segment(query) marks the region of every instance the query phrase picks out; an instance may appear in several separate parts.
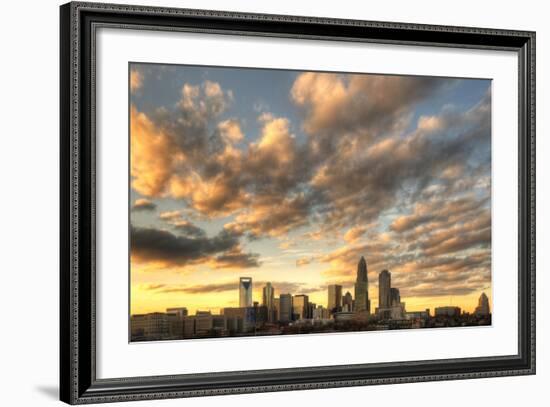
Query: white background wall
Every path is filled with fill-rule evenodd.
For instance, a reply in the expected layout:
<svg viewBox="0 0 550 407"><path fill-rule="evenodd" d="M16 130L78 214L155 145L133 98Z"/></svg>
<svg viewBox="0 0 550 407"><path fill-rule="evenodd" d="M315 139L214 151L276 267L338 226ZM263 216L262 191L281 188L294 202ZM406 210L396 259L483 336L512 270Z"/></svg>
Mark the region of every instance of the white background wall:
<svg viewBox="0 0 550 407"><path fill-rule="evenodd" d="M58 0L6 2L1 5L2 21L0 25L0 238L2 243L0 251L0 404L8 406L26 405L33 406L57 404L58 360L58 89ZM537 242L538 374L534 376L368 387L216 397L185 400L186 405L201 406L313 405L334 406L339 404L436 406L521 405L527 401L544 406L545 394L543 384L550 382L550 361L548 356L549 314L542 311L550 307L549 300L541 294L550 288L548 275L550 217L545 209L550 205L550 185L546 179L550 169L548 133L550 124L547 114L550 95L550 60L550 32L544 2L535 0L513 1L469 1L454 2L409 0L374 2L345 0L333 1L297 0L257 1L235 0L141 1L133 0L133 4L151 4L181 7L378 20L533 30L537 31L537 95L538 225ZM181 405L181 400L150 402L146 405L170 406ZM129 406L147 404L125 403Z"/></svg>

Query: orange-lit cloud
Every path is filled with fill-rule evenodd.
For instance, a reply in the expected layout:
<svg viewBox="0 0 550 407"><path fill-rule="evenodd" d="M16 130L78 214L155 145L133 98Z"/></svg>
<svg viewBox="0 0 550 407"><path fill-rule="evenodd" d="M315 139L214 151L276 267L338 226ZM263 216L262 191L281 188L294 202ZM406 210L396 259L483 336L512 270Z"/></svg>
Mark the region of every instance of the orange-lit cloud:
<svg viewBox="0 0 550 407"><path fill-rule="evenodd" d="M139 71L133 68L130 72L130 90L133 92L141 88L143 84L143 74Z"/></svg>
<svg viewBox="0 0 550 407"><path fill-rule="evenodd" d="M155 209L156 208L156 204L150 200L144 198L140 198L135 200L132 206L132 210L137 211L151 211Z"/></svg>
<svg viewBox="0 0 550 407"><path fill-rule="evenodd" d="M173 140L168 136L166 132L159 128L143 113L138 112L136 108L132 105L130 118L131 136L131 166L132 188L143 195L150 197L155 197L162 196L166 185L173 174L173 167L177 158L173 153L175 145Z"/></svg>

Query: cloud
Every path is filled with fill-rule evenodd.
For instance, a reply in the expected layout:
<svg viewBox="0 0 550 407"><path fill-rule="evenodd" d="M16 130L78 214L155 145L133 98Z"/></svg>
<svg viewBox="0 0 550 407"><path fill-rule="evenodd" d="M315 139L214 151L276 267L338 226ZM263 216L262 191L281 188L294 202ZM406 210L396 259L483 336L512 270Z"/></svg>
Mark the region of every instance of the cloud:
<svg viewBox="0 0 550 407"><path fill-rule="evenodd" d="M369 264L369 276L375 284L377 272L389 267L396 282L406 284L415 295L444 282L447 292L461 281L468 281L472 290L478 283L470 270L490 280L491 203L491 104L490 87L480 101L470 107L443 105L439 110L417 109L418 104L458 84L460 80L438 78L306 73L298 75L289 95L302 114L301 133L298 123L262 110L258 118L258 134L245 134L238 118L230 118L228 108L233 100L232 92L213 82L182 86L180 99L175 109L162 108L146 114L132 109L132 172L132 187L145 197L176 199L183 209L206 221L215 219L224 224L224 231L210 238L197 226L183 218L181 211L161 216L177 234L156 230L155 239L165 242L161 248L148 239L131 255L138 260L174 264L206 263L214 269L258 267L261 259L243 249L246 239L278 238L286 248L288 238L318 239L347 244L322 255L298 259L297 266L315 261L323 265L322 275L343 282L354 281L358 259L364 254Z"/></svg>
<svg viewBox="0 0 550 407"><path fill-rule="evenodd" d="M296 266L299 267L310 264L310 263L314 261L316 259L313 257L303 257L305 258L300 258L296 260Z"/></svg>
<svg viewBox="0 0 550 407"><path fill-rule="evenodd" d="M172 211L167 211L161 212L158 217L162 220L168 221L172 221L181 219L182 215L180 211L179 210L176 210Z"/></svg>
<svg viewBox="0 0 550 407"><path fill-rule="evenodd" d="M161 289L167 286L164 284L144 283L140 283L142 284L137 284L135 287L140 290L145 291L153 291Z"/></svg>
<svg viewBox="0 0 550 407"><path fill-rule="evenodd" d="M132 106L130 114L131 140L131 184L133 189L143 195L149 197L161 197L167 183L173 175L173 167L176 161L176 158L173 153L175 146L174 141L165 131L154 124L148 116L143 113L138 112L135 106Z"/></svg>
<svg viewBox="0 0 550 407"><path fill-rule="evenodd" d="M163 284L155 285L142 285L142 289L153 291L157 293L175 293L198 294L207 294L231 291L238 291L238 281L227 281L218 283L194 285L189 286L181 285L167 285ZM276 296L287 293L295 294L308 294L321 291L326 290L326 285L316 286L308 286L304 283L284 281L270 281L275 291ZM259 281L253 280L253 286L255 291L261 291L268 281Z"/></svg>
<svg viewBox="0 0 550 407"><path fill-rule="evenodd" d="M226 283L221 283L201 285L189 286L170 286L166 287L161 290L162 293L176 293L199 294L216 293L235 290L238 290L238 282L230 282Z"/></svg>
<svg viewBox="0 0 550 407"><path fill-rule="evenodd" d="M463 165L474 150L480 155L484 150L480 145L490 142L488 100L464 112L445 106L439 116L423 116L418 119L417 127L407 133L384 133L380 129L389 127L373 122L382 120L392 122L399 116L407 116L414 103L455 82L451 80L429 78L351 75L307 74L300 75L290 93L297 104L306 106L305 123L326 117L316 113L318 109L346 110L353 101L355 109L362 109L351 131L334 127L348 121L337 117L315 134L313 124L305 142L298 143L288 118L280 117L264 112L259 116L260 132L255 140L238 147L234 144L245 140L237 119L219 119L232 99L231 93L212 81L198 86L184 85L178 108L172 113L160 110L153 114L150 139L163 141L155 144L158 149L170 146L170 158L157 161L143 154L142 167L151 166L148 176L140 176L140 171L135 170L133 186L141 193L165 196L180 200L200 215L211 219L235 215L234 227L254 238L280 236L307 225L314 219L328 237L341 227L350 229L374 221L384 210L433 186L435 182L450 183L461 175L466 176L475 169ZM334 89L339 103L327 101L321 89ZM331 147L325 149L319 143L326 133ZM387 88L388 95L380 95L374 91ZM410 191L409 197L398 196L406 190ZM334 137L329 128L338 131L339 137ZM315 89L303 88L310 82ZM209 125L215 131L208 133ZM348 240L355 236L351 231Z"/></svg>
<svg viewBox="0 0 550 407"><path fill-rule="evenodd" d="M131 92L134 92L138 90L142 87L143 83L143 75L140 71L136 69L132 69L130 73L130 88Z"/></svg>
<svg viewBox="0 0 550 407"><path fill-rule="evenodd" d="M439 185L452 191L454 180L449 180L445 170L459 163L467 163L468 167L464 169L464 177L475 173L479 167L490 161L490 112L487 108L488 100L484 99L480 104L465 112L459 112L451 108L444 108L439 119L442 124L437 127L437 132L432 129L428 131L419 127L406 134L382 137L361 147L362 141L356 136L340 137L339 145L330 150L322 164L318 166L310 184L324 200L323 212L327 214L324 218L324 222L337 228L368 223L375 220L386 210L405 203L418 201L419 195L429 188ZM477 160L472 161L472 155L478 155Z"/></svg>
<svg viewBox="0 0 550 407"><path fill-rule="evenodd" d="M182 210L173 210L171 211L164 211L159 214L159 218L164 221L175 229L179 234L189 237L202 238L206 237L206 231L192 223L193 222L183 219L183 215Z"/></svg>
<svg viewBox="0 0 550 407"><path fill-rule="evenodd" d="M258 199L251 203L250 209L237 215L234 222L228 224L227 227L241 233L247 233L251 238L256 238L268 235L274 237L286 235L289 231L308 224L309 205L308 198L304 196L296 196L281 200L277 199L275 202L269 198L262 200Z"/></svg>
<svg viewBox="0 0 550 407"><path fill-rule="evenodd" d="M366 226L355 226L351 228L344 234L344 240L349 243L353 243L354 242L364 235L367 230Z"/></svg>
<svg viewBox="0 0 550 407"><path fill-rule="evenodd" d="M402 125L403 119L416 101L420 101L433 94L444 85L448 85L453 81L432 77L395 76L387 75L349 75L325 73L306 72L299 75L291 88L291 97L295 104L303 110L305 115L304 126L305 131L316 136L322 133L365 131L369 133L382 133L395 128L396 124Z"/></svg>
<svg viewBox="0 0 550 407"><path fill-rule="evenodd" d="M140 198L135 200L133 205L132 206L132 210L135 211L151 211L155 209L156 209L156 204L150 200L144 198Z"/></svg>
<svg viewBox="0 0 550 407"><path fill-rule="evenodd" d="M491 230L488 228L483 230L460 234L456 236L450 237L442 242L438 242L428 247L429 243L425 244L421 244L425 254L429 256L432 255L447 254L468 249L479 246L489 247L491 240Z"/></svg>
<svg viewBox="0 0 550 407"><path fill-rule="evenodd" d="M131 110L131 162L132 188L146 197L163 197L174 193L172 184L185 177L194 178L195 183L200 182L201 174L196 173L194 169L197 165L204 162L204 157L222 151L225 143L222 134L236 138L237 131L235 122L227 122L216 135L209 134L208 127L211 122L220 116L231 102L233 97L231 91L223 91L218 83L206 81L201 86L183 85L181 92L181 99L177 104L178 108L172 112L165 108L160 108L149 114L139 112L134 105Z"/></svg>
<svg viewBox="0 0 550 407"><path fill-rule="evenodd" d="M241 247L236 247L228 251L223 253L215 257L215 268L253 268L261 266L259 260L258 262L259 255L251 253L244 253Z"/></svg>
<svg viewBox="0 0 550 407"><path fill-rule="evenodd" d="M243 140L244 136L241 129L240 125L238 121L234 119L231 119L222 121L218 124L217 129L220 133L220 135L226 142L231 143L237 143Z"/></svg>
<svg viewBox="0 0 550 407"><path fill-rule="evenodd" d="M358 260L363 254L367 260L371 286L376 286L378 273L383 269L389 269L392 273L392 285L402 289L402 296L412 296L439 295L460 295L477 291L491 285L491 215L487 196L463 191L461 196L449 200L446 190L432 197L421 205L414 205L412 214L397 222L392 222L389 232L372 234L362 241L343 246L323 256L318 257L318 261L330 265L322 274L326 277L336 278L343 282L354 280ZM457 192L451 189L453 195Z"/></svg>
<svg viewBox="0 0 550 407"><path fill-rule="evenodd" d="M472 194L455 199L440 200L416 203L413 214L399 216L390 224L390 229L396 232L405 232L428 222L445 221L455 218L460 215L464 215L480 209L488 203L488 198L476 199Z"/></svg>
<svg viewBox="0 0 550 407"><path fill-rule="evenodd" d="M195 237L206 237L206 232L202 229L191 222L186 220L178 220L172 223L172 224L175 229L182 234L186 236Z"/></svg>
<svg viewBox="0 0 550 407"><path fill-rule="evenodd" d="M176 235L168 231L151 228L131 227L131 254L132 262L141 263L153 263L165 266L181 266L204 263L211 261L217 261L215 256L231 256L239 246L239 238L227 230L223 230L212 238L204 237L193 237ZM242 256L250 256L251 262L247 263L240 259L240 267L252 267L258 255L252 254ZM220 265L228 264L230 260L222 258Z"/></svg>

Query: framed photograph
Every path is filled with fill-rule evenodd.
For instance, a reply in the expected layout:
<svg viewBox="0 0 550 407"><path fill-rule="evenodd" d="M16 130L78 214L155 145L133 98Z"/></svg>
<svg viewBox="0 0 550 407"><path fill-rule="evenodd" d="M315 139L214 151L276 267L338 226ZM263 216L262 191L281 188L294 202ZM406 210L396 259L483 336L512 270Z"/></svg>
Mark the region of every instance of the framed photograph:
<svg viewBox="0 0 550 407"><path fill-rule="evenodd" d="M61 401L76 404L531 374L535 372L535 33L503 30L87 3L61 5L61 277Z"/></svg>

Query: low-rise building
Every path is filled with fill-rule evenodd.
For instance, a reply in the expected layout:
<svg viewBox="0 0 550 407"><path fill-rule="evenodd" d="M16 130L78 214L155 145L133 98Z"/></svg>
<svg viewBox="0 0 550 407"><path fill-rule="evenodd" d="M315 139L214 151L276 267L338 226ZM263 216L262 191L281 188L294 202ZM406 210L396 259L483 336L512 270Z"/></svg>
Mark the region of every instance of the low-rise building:
<svg viewBox="0 0 550 407"><path fill-rule="evenodd" d="M452 306L444 306L440 307L436 307L435 310L435 317L456 317L460 316L461 312L461 308L460 307Z"/></svg>

